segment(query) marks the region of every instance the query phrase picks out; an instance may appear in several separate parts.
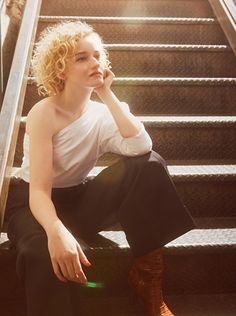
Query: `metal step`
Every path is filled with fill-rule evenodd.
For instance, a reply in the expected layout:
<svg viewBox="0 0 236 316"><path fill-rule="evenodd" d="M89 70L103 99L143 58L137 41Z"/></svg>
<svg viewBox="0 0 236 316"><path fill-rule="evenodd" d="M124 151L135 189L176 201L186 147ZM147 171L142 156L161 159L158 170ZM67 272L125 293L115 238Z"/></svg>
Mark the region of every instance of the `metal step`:
<svg viewBox="0 0 236 316"><path fill-rule="evenodd" d="M236 180L236 164L228 165L207 165L200 164L196 165L168 165L169 172L175 184L180 197L191 213L195 217L212 217L235 216L236 212L236 198L235 194ZM90 174L90 176L95 176L105 167L99 166L94 168Z"/></svg>
<svg viewBox="0 0 236 316"><path fill-rule="evenodd" d="M235 193L236 181L236 164L223 165L225 164L211 165L195 164L197 165L168 165L169 172L175 184L180 197L191 213L195 217L212 217L235 216L236 212L236 197ZM11 176L12 178L10 189L14 191L14 187L15 179L19 177L20 168L13 168ZM92 169L88 176L90 178L95 176L107 166L97 166ZM8 219L6 211L6 221ZM116 159L120 159L117 156Z"/></svg>
<svg viewBox="0 0 236 316"><path fill-rule="evenodd" d="M236 77L236 57L229 47L225 45L175 45L147 44L110 44L105 46L108 50L109 54L109 58L112 64L113 70L116 76L121 77L149 77L153 76L158 77Z"/></svg>
<svg viewBox="0 0 236 316"><path fill-rule="evenodd" d="M188 17L212 17L213 13L208 1L204 0L144 0L140 1L126 0L101 0L97 1L89 0L79 0L81 1L74 0L72 1L58 0L56 5L49 1L43 0L42 2L41 15L70 15L74 16L78 15L99 16L147 16Z"/></svg>
<svg viewBox="0 0 236 316"><path fill-rule="evenodd" d="M224 219L223 228L221 223L222 219L214 219L215 225L213 225L213 220L209 219L201 220L202 228L199 223L198 228L187 233L176 239L165 246L165 271L163 283L164 294L188 294L229 293L236 292L236 286L234 281L236 277L236 272L235 268L236 260L236 217L232 218ZM80 287L80 296L93 297L103 296L110 297L128 295L127 274L132 261L132 257L123 231L112 229L100 232L95 239L88 241L78 240L92 264L92 267L84 269L89 281L102 284L102 288L92 289L85 287ZM9 249L7 242L2 242L0 254L5 260L5 265L8 259L11 268L10 262L14 262L14 251ZM9 285L0 296L6 298L13 297ZM4 276L0 276L2 280L5 280ZM10 275L14 276L14 270ZM229 224L229 229L227 226L227 221ZM3 235L2 239L7 237Z"/></svg>
<svg viewBox="0 0 236 316"><path fill-rule="evenodd" d="M228 294L183 295L165 295L164 299L168 306L174 314L176 316L232 316L236 315L236 293ZM83 303L80 310L80 316L96 315L97 316L147 316L141 304L139 304L126 297L97 298L93 297L94 298L83 298ZM6 301L0 301L1 311L1 316L25 316L26 314L25 308L23 300L10 300Z"/></svg>
<svg viewBox="0 0 236 316"><path fill-rule="evenodd" d="M122 77L113 79L112 89L121 101L126 101L129 105L132 112L137 115L236 115L236 95L235 91L236 87L236 78L181 78L177 77L173 78L161 78L157 77L147 78L142 77L136 78L127 78ZM42 98L38 95L36 87L33 82L33 78L29 78L26 92L23 115L27 115L32 106ZM95 94L91 99L98 100Z"/></svg>
<svg viewBox="0 0 236 316"><path fill-rule="evenodd" d="M37 31L37 35L45 28L53 24L63 21L73 21L77 20L84 21L93 26L95 31L101 35L105 43L142 43L149 44L153 43L158 44L211 44L229 44L220 26L214 18L180 18L146 17L113 17L69 16L41 16L39 22Z"/></svg>
<svg viewBox="0 0 236 316"><path fill-rule="evenodd" d="M153 149L163 156L167 160L188 160L195 159L199 160L204 159L234 159L236 155L236 148L235 144L236 138L236 117L234 116L178 116L139 116L139 118L144 124L153 141ZM22 118L22 125L19 133L18 138L15 156L15 166L21 165L23 137L24 133L25 118Z"/></svg>

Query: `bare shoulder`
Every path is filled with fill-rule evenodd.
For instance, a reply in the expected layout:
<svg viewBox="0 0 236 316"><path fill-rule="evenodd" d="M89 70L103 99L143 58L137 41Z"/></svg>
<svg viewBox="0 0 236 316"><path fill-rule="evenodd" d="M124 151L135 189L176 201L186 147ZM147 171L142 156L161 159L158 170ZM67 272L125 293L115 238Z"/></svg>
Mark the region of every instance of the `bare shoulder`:
<svg viewBox="0 0 236 316"><path fill-rule="evenodd" d="M46 131L53 133L54 128L55 114L55 108L53 105L53 101L52 103L51 98L46 98L42 100L35 104L29 112L27 117L26 128L26 132L28 133L33 129L39 129L45 132Z"/></svg>

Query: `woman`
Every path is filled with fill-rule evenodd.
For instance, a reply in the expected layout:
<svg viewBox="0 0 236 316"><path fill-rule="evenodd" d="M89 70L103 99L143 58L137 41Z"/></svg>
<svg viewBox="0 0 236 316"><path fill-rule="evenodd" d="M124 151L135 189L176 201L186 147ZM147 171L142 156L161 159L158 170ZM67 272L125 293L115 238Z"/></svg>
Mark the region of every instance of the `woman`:
<svg viewBox="0 0 236 316"><path fill-rule="evenodd" d="M178 197L167 170L165 162L158 154L151 150L152 142L142 123L130 113L128 105L119 101L110 88L114 75L109 68L109 62L101 39L88 24L78 22L67 22L52 27L44 31L36 47L32 64L32 68L40 93L48 96L33 106L28 115L24 140L24 155L18 189L21 194L11 207L11 215L8 232L10 239L17 249L17 272L25 284L28 316L75 315L71 301L70 282L86 283L87 279L82 267L91 265L75 237L85 238L90 237L114 222L121 222L134 257L134 263L129 274L129 283L136 293L143 299L149 315L173 315L163 301L161 292L162 258L162 246L184 233L193 228L193 221ZM97 159L106 152L113 152L123 155L119 161L108 167L93 179L87 181L86 177L95 164ZM93 90L102 102L95 102L90 100Z"/></svg>

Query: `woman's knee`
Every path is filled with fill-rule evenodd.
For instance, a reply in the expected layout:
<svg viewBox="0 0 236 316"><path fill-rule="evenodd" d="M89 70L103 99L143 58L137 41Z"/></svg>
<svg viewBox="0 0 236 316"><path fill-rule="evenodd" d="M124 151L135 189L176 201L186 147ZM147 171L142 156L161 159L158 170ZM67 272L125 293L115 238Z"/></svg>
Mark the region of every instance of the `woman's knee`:
<svg viewBox="0 0 236 316"><path fill-rule="evenodd" d="M128 157L126 160L127 165L130 167L130 166L139 167L144 168L142 167L149 168L156 168L163 169L167 170L167 166L166 162L163 157L156 152L154 151L152 151L142 156Z"/></svg>

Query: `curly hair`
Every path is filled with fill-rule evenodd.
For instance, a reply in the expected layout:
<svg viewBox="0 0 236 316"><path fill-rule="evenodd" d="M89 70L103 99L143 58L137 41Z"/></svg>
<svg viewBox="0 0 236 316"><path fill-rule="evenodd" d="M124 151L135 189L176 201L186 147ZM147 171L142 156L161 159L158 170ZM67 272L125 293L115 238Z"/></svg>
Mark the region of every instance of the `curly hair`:
<svg viewBox="0 0 236 316"><path fill-rule="evenodd" d="M89 35L93 34L96 40L100 41L102 49L100 59L101 64L104 66L109 66L108 54L105 48L104 49L102 38L95 32L91 26L84 22L78 21L74 22L65 22L46 28L41 34L38 42L36 43L33 56L31 63L31 73L37 85L39 95L48 96L56 95L64 89L64 80L61 79L62 75L66 68L67 62L75 54L79 40L84 38Z"/></svg>

